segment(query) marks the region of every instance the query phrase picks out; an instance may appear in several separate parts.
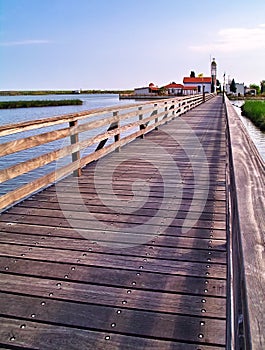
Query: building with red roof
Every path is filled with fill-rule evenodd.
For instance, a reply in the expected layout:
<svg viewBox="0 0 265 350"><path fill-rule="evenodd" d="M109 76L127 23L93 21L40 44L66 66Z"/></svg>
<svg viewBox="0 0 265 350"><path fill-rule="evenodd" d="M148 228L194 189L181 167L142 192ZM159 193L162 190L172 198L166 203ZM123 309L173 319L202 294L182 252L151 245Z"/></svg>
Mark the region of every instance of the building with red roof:
<svg viewBox="0 0 265 350"><path fill-rule="evenodd" d="M193 87L197 88L198 93L202 93L203 91L203 86L206 93L210 93L211 92L212 78L210 77L184 77L183 79L183 83L184 87Z"/></svg>
<svg viewBox="0 0 265 350"><path fill-rule="evenodd" d="M150 83L148 87L135 88L134 90L134 94L137 95L153 95L158 94L159 88L160 87L156 86L152 83Z"/></svg>
<svg viewBox="0 0 265 350"><path fill-rule="evenodd" d="M217 66L214 58L211 64L211 77L206 77L200 76L196 77L194 72L192 71L190 77L183 77L183 84L179 84L174 82L172 82L160 88L152 83L150 83L148 87L136 88L134 91L135 95L172 95L176 96L200 94L204 92L207 93L216 92L216 76Z"/></svg>
<svg viewBox="0 0 265 350"><path fill-rule="evenodd" d="M177 84L173 82L163 87L165 91L166 90L168 94L169 95L182 95L183 85L181 84Z"/></svg>

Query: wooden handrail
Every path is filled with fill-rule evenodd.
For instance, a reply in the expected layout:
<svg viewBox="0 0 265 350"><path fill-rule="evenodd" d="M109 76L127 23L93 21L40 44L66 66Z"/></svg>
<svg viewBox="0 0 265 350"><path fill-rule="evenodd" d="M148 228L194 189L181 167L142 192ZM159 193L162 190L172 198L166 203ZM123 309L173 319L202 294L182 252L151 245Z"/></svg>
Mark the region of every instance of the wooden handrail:
<svg viewBox="0 0 265 350"><path fill-rule="evenodd" d="M57 169L25 185L19 187L3 195L0 199L0 209L4 209L22 199L73 172L75 176L80 176L82 167L116 149L118 150L125 144L182 114L203 102L202 95L193 95L189 97L180 97L161 100L156 100L139 104L103 108L79 113L8 125L0 127L0 136L8 135L16 139L0 144L0 156L6 156L17 153L18 162L11 166L7 166L0 171L0 177L1 183L10 180L62 158L68 155L72 155L72 162ZM66 140L70 138L70 145L65 145L53 150L24 161L19 161L20 152L31 149L34 151L35 147L44 146L48 143L60 140ZM80 151L94 145L96 150L81 158ZM34 135L19 138L18 133L34 130ZM42 128L56 126L56 130L47 131ZM100 119L91 121L91 117L101 116ZM106 142L109 138L113 138L112 142L106 146ZM88 131L94 131L89 135L83 134ZM208 99L215 95L209 94ZM106 127L106 131L99 130ZM64 127L67 122L69 127ZM126 136L120 136L126 132ZM58 129L60 123L62 128ZM82 120L81 124L77 123ZM85 135L85 139L81 138Z"/></svg>
<svg viewBox="0 0 265 350"><path fill-rule="evenodd" d="M231 330L234 335L234 349L244 349L261 350L265 349L265 263L264 254L265 248L264 244L265 240L265 165L263 161L243 124L229 100L225 97L225 102L227 113L230 163L230 208L231 246L230 250L232 254L231 258L232 262L230 270L231 271L233 308L232 308L234 329Z"/></svg>

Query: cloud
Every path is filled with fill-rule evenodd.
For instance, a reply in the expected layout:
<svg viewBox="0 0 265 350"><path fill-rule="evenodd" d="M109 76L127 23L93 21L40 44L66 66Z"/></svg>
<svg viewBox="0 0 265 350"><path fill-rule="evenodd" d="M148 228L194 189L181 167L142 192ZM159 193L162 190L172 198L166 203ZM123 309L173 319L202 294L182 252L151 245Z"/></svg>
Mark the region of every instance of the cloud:
<svg viewBox="0 0 265 350"><path fill-rule="evenodd" d="M230 52L247 51L255 49L265 49L265 24L261 24L254 28L230 28L222 29L216 34L217 40L212 43L208 43L200 45L190 46L189 48L194 51L201 52L223 52L225 53Z"/></svg>
<svg viewBox="0 0 265 350"><path fill-rule="evenodd" d="M0 42L0 46L13 46L30 45L47 44L51 43L51 41L47 40L40 40L36 39L38 40L28 40L16 41Z"/></svg>

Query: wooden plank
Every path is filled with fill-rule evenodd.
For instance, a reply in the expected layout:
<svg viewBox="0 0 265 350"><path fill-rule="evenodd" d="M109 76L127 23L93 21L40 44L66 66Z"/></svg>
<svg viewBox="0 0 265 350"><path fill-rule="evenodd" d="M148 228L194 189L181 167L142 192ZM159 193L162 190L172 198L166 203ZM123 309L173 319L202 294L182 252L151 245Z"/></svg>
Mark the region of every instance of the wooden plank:
<svg viewBox="0 0 265 350"><path fill-rule="evenodd" d="M184 219L166 219L155 217L153 222L148 220L151 218L115 214L114 218L108 214L100 214L90 215L86 214L83 219L76 219L74 213L70 212L70 216L67 218L64 216L58 218L50 216L31 216L29 215L23 216L23 222L33 225L50 226L55 227L59 226L65 228L73 228L77 230L81 230L80 233L85 235L87 232L91 233L94 239L96 239L93 234L94 231L96 236L98 234L102 235L105 232L120 232L122 228L133 234L139 231L136 225L146 224L145 234L147 239L149 235L164 235L167 231L169 227L174 228L172 227L181 228L186 227L184 224ZM214 221L216 222L202 220L198 220L192 227L195 229L225 230L225 223L221 221ZM3 216L2 220L12 225L17 222L19 222L22 215L8 214ZM220 245L220 249L223 250L222 245L225 243L220 241L215 244ZM49 217L49 221L47 221L47 217ZM193 234L189 235L193 238ZM100 222L101 227L98 226ZM178 232L183 235L181 231ZM99 233L101 229L101 234Z"/></svg>
<svg viewBox="0 0 265 350"><path fill-rule="evenodd" d="M36 348L44 350L72 349L111 350L118 350L116 349L129 350L141 349L150 350L192 350L196 349L209 350L219 350L224 348L217 346L200 344L197 342L193 344L183 343L173 339L169 341L117 334L112 331L105 332L101 332L83 329L79 329L67 326L51 325L41 322L26 321L22 319L13 319L2 316L2 324L0 330L0 342L5 345L10 349L9 345L25 348Z"/></svg>
<svg viewBox="0 0 265 350"><path fill-rule="evenodd" d="M17 275L47 278L60 281L67 281L87 283L91 283L95 285L100 285L148 290L159 292L179 293L193 295L220 297L226 297L226 280L222 279L176 275L172 275L168 273L157 273L145 271L120 269L94 266L82 265L75 260L73 264L65 262L34 260L25 258L20 256L16 257L10 257L0 256L0 272L14 275L14 282Z"/></svg>
<svg viewBox="0 0 265 350"><path fill-rule="evenodd" d="M141 244L140 246L134 247L129 246L125 249L116 249L98 244L93 246L93 253L106 253L127 256L137 256L160 259L204 262L211 261L211 263L226 263L226 253L222 251L214 250L214 243L211 256L209 256L208 249L197 249L200 244L200 240L194 238L190 243L190 248L181 248L181 246L189 245L185 242L189 240L181 237L174 240L174 242L171 238L166 247L158 246L163 244L164 241L169 239L162 236L156 239L156 245ZM17 244L29 246L34 246L33 242L40 241L39 246L53 248L63 248L69 250L78 250L80 251L91 250L91 241L78 235L78 239L52 236L53 235L45 235L45 236L29 234L20 234L6 233L2 232L1 237L1 243ZM170 243L172 243L173 249L170 244Z"/></svg>
<svg viewBox="0 0 265 350"><path fill-rule="evenodd" d="M28 295L47 298L51 292L53 294L52 298L82 303L89 303L94 305L117 306L122 305L118 300L126 298L126 306L134 309L157 312L177 313L184 315L192 314L194 316L201 316L202 312L206 316L221 319L226 319L226 299L207 296L201 297L174 293L149 291L136 289L134 286L119 288L111 286L95 285L65 281L58 281L40 278L25 276L16 276L15 280L12 279L13 275L3 273L0 277L0 291L6 293L16 293L22 295Z"/></svg>
<svg viewBox="0 0 265 350"><path fill-rule="evenodd" d="M68 191L62 187L58 188L56 185L57 190L51 188L48 193L45 194L48 196L53 196L52 192L60 198L62 193L71 198L73 202L81 203L85 200L89 201L89 199L99 199L103 198L107 200L113 200L113 192L118 195L121 202L124 199L130 200L135 197L139 201L145 199L145 201L155 201L159 203L166 201L168 205L170 200L173 201L181 200L187 202L194 199L195 203L201 203L207 201L209 204L217 202L217 204L225 204L226 193L222 191L207 191L207 189L198 189L180 188L178 192L176 187L174 191L170 192L168 188L164 196L161 192L153 190L149 191L149 194L147 198L146 192L142 192L139 187L135 187L135 191L129 190L124 190L118 191L118 189L113 191L103 188L101 191L98 187L96 192L93 188L84 189L86 188L80 188L73 184L73 188ZM63 195L62 202L63 204L64 197Z"/></svg>
<svg viewBox="0 0 265 350"><path fill-rule="evenodd" d="M12 214L15 214L50 217L65 218L83 219L88 220L88 213L93 213L99 220L101 215L108 215L109 221L113 221L117 216L115 215L125 216L126 222L130 222L130 219L126 219L129 215L136 224L140 219L139 223L148 221L149 218L154 216L166 218L173 218L184 219L188 212L197 217L200 212L201 207L198 205L198 213L195 208L191 207L187 210L181 210L175 211L172 206L168 206L168 209L161 209L158 204L156 208L150 209L136 207L134 211L132 211L130 215L126 213L122 214L122 206L116 207L111 205L108 207L104 201L105 205L99 208L96 206L86 206L79 204L65 205L61 202L59 208L52 208L52 205L47 208L44 206L36 208L21 206L15 207L8 216ZM217 213L215 214L207 212L202 212L200 216L200 220L225 222L226 218L224 214L222 215ZM134 218L137 217L137 220ZM119 219L118 221L123 219Z"/></svg>
<svg viewBox="0 0 265 350"><path fill-rule="evenodd" d="M57 248L57 249L38 247L38 240L37 242L37 246L33 240L34 246L30 247L26 246L3 244L5 243L0 244L0 255L10 257L25 257L31 259L39 259L47 261L59 261L71 263L78 263L93 266L98 266L122 269L129 269L161 273L169 273L175 275L185 275L201 277L226 279L226 266L222 264L215 264L185 261L170 260L150 258L144 258L128 256L124 256L109 254L98 254L93 252L93 243L91 246L91 250L75 251L71 251Z"/></svg>
<svg viewBox="0 0 265 350"><path fill-rule="evenodd" d="M23 318L28 321L35 319L42 322L50 322L62 325L73 326L85 329L108 331L114 331L121 334L136 335L160 339L175 340L193 342L198 342L209 344L225 345L225 335L223 331L225 324L225 320L213 319L208 319L201 317L190 317L182 315L150 312L129 309L122 307L123 298L119 297L119 302L116 308L82 303L83 304L41 298L17 295L13 294L0 293L0 313L6 317L14 317ZM203 333L202 332L201 321L205 322L203 326ZM117 315L117 307L122 312ZM203 334L201 339L198 334Z"/></svg>
<svg viewBox="0 0 265 350"><path fill-rule="evenodd" d="M13 222L7 221L0 221L0 232L7 232L20 233L42 235L48 235L60 237L81 238L82 236L82 229L79 229L78 232L71 228L67 228L55 226L49 226L47 222L44 223L46 225L21 223L17 221ZM179 227L170 226L164 230L164 235L169 236L179 237L180 236L184 237L205 238L211 239L212 238L226 240L226 231L222 230L217 230L209 228L208 229L192 228L183 235L182 229L183 228ZM87 232L85 230L84 234Z"/></svg>
<svg viewBox="0 0 265 350"><path fill-rule="evenodd" d="M70 211L72 210L81 212L85 210L82 204L69 198L64 198L60 199L60 203L58 203L57 197L53 196L46 197L45 194L42 196L38 196L38 200L36 200L36 196L29 201L18 204L18 208L28 208L29 210L35 208L58 210L62 207L65 211ZM122 201L114 204L112 200L104 198L104 207L99 198L85 201L84 202L88 211L101 213L106 212L116 211L120 212L123 207ZM226 214L225 202L220 201L212 204L207 202L201 215L201 219L208 216L217 220L225 220ZM153 202L147 201L138 211L137 215L147 215L148 211L153 210L159 210L158 214L166 212L168 205L165 203ZM179 212L187 212L191 210L190 202L183 202L179 207ZM193 203L192 210L194 212L201 212L201 202L198 200ZM136 200L131 203L130 208L137 210L141 204L140 200ZM169 213L171 217L173 213Z"/></svg>
<svg viewBox="0 0 265 350"><path fill-rule="evenodd" d="M46 226L51 226L55 227L58 226L66 228L73 228L77 230L82 230L95 231L98 235L98 230L103 230L99 226L99 221L103 226L105 232L113 231L115 234L115 226L120 229L125 228L131 232L135 232L135 225L145 224L148 225L148 232L145 232L146 235L160 234L169 227L187 228L184 224L184 219L175 219L169 222L163 222L163 218L156 218L155 223L149 223L141 217L136 216L133 218L129 216L117 214L113 220L109 221L110 217L106 214L96 214L98 215L86 217L83 219L75 219L74 217L68 218L63 217L59 218L53 217L49 217L49 222L46 217L31 216L29 215L23 217L23 222L25 223ZM198 220L193 226L194 229L200 229L225 230L225 223L221 221L211 222L213 221ZM19 222L21 216L13 214L6 214L2 219L3 221L11 223ZM130 217L129 222L125 220ZM217 242L221 246L223 243ZM221 247L222 250L225 249Z"/></svg>
<svg viewBox="0 0 265 350"><path fill-rule="evenodd" d="M21 151L47 143L61 139L70 136L70 132L71 132L69 128L65 128L63 129L57 130L44 133L11 141L4 143L0 145L0 156L4 156L17 152Z"/></svg>

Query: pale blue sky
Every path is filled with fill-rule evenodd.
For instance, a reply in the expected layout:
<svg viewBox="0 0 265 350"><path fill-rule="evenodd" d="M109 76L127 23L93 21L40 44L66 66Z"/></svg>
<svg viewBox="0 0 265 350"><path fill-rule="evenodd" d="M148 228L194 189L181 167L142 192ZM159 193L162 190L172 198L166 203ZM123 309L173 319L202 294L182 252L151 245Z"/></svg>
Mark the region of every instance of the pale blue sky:
<svg viewBox="0 0 265 350"><path fill-rule="evenodd" d="M192 69L197 74L209 75L210 57L216 58L219 79L222 80L224 71L238 82L251 83L258 83L265 78L265 0L225 0L221 1L197 0L64 0L0 0L0 90L57 89L128 89L146 85L152 82L160 86L173 81L181 83L184 76L189 75Z"/></svg>

